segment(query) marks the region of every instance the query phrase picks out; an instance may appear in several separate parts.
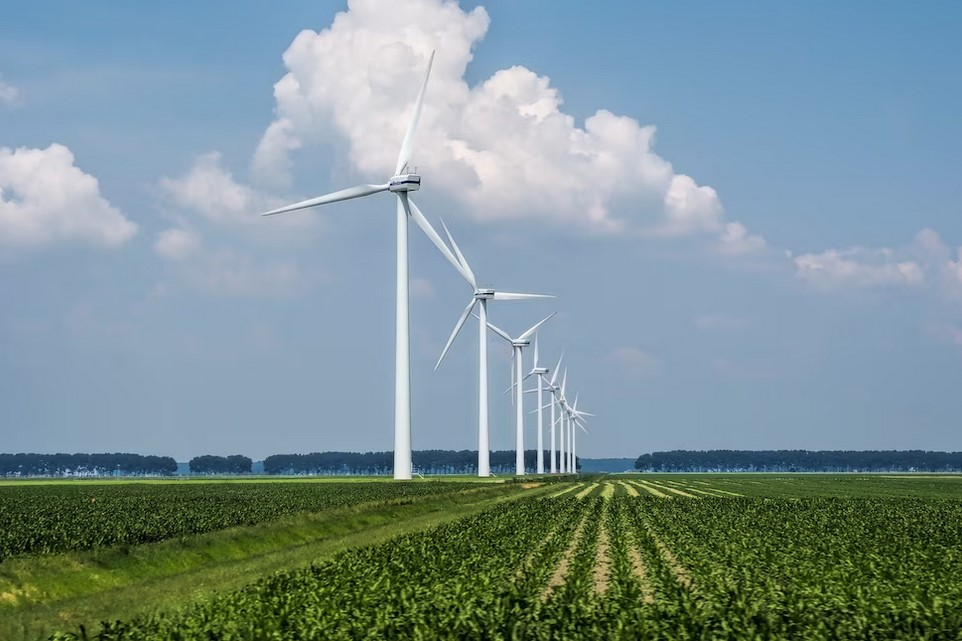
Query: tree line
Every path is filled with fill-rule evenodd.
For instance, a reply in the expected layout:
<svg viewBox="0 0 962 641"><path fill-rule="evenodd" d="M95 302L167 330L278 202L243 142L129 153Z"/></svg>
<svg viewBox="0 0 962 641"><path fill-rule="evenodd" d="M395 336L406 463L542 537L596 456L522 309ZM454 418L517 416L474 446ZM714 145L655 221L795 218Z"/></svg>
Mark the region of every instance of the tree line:
<svg viewBox="0 0 962 641"><path fill-rule="evenodd" d="M387 475L393 473L393 451L375 452L329 452L302 454L280 454L269 456L264 460L264 472L270 474L365 475ZM414 450L412 454L412 462L415 471L424 474L476 474L478 452L474 450ZM501 450L490 452L490 465L492 473L500 475L510 475L515 473L515 450ZM532 474L536 469L536 449L524 451L525 470ZM544 452L545 470L550 469L549 452Z"/></svg>
<svg viewBox="0 0 962 641"><path fill-rule="evenodd" d="M177 472L177 462L171 457L133 454L129 453L57 453L53 454L23 453L10 454L0 453L0 476L9 477L40 476L91 476L136 475L168 476Z"/></svg>
<svg viewBox="0 0 962 641"><path fill-rule="evenodd" d="M248 457L240 455L221 456L209 455L204 455L190 459L188 464L190 472L194 474L252 474L252 460Z"/></svg>
<svg viewBox="0 0 962 641"><path fill-rule="evenodd" d="M948 452L913 450L905 451L868 451L748 450L718 450L700 451L674 450L665 452L655 452L641 455L635 462L635 468L640 471L651 472L957 472L962 471L962 452Z"/></svg>

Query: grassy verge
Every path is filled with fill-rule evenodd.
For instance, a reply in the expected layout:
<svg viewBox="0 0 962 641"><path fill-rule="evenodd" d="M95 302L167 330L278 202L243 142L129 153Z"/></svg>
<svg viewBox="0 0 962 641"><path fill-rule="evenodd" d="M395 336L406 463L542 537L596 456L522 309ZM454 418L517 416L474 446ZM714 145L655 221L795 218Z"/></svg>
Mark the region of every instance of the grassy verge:
<svg viewBox="0 0 962 641"><path fill-rule="evenodd" d="M406 503L370 504L316 514L303 515L258 526L233 528L203 535L133 547L122 547L49 556L7 559L0 566L0 640L42 639L55 629L76 629L81 623L92 629L101 620L125 619L152 610L174 608L192 600L204 598L216 592L235 589L271 572L310 564L348 548L380 543L397 535L417 531L476 512L500 501L544 493L549 487L527 488L519 484L498 484L483 488L410 500Z"/></svg>

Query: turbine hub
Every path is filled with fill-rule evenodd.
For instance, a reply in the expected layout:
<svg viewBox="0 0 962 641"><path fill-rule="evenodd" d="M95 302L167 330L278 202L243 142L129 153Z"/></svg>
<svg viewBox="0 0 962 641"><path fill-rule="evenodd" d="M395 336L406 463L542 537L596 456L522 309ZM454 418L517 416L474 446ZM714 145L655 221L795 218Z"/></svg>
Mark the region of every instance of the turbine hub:
<svg viewBox="0 0 962 641"><path fill-rule="evenodd" d="M394 192L409 192L419 190L421 179L419 175L415 174L400 174L391 178L389 182L389 191Z"/></svg>
<svg viewBox="0 0 962 641"><path fill-rule="evenodd" d="M495 292L495 290L491 288L480 288L475 290L474 298L479 300L482 299L493 299Z"/></svg>

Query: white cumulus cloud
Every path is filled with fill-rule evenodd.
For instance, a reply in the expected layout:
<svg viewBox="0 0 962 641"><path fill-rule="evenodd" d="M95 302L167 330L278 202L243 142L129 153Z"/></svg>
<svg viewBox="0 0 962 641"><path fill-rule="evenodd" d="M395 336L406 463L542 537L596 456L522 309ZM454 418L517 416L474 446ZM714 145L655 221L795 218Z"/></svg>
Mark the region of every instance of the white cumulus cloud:
<svg viewBox="0 0 962 641"><path fill-rule="evenodd" d="M871 287L901 285L915 286L924 282L924 272L918 263L912 260L899 260L894 251L888 248L872 249L856 247L844 250L831 249L817 254L804 254L794 258L797 276L801 279L816 285L827 287Z"/></svg>
<svg viewBox="0 0 962 641"><path fill-rule="evenodd" d="M174 206L199 215L212 223L232 225L242 225L262 222L258 214L279 205L280 201L237 181L229 170L223 167L221 154L215 151L200 155L186 175L174 179L165 177L160 180L160 185Z"/></svg>
<svg viewBox="0 0 962 641"><path fill-rule="evenodd" d="M724 228L718 239L718 249L722 254L732 256L750 254L761 250L766 247L766 242L761 236L749 233L743 224L737 221L724 224Z"/></svg>
<svg viewBox="0 0 962 641"><path fill-rule="evenodd" d="M78 243L110 248L122 245L136 233L138 227L101 196L97 179L75 166L73 154L67 147L59 144L52 144L45 149L21 148L0 148L0 245L18 248L33 248L62 243Z"/></svg>
<svg viewBox="0 0 962 641"><path fill-rule="evenodd" d="M331 26L318 32L302 30L282 56L288 73L275 85L275 118L263 135L251 165L258 179L281 187L290 183L291 151L337 137L346 142L351 166L367 180L385 181L390 176L430 52L437 51L421 118L412 165L417 165L425 188L441 190L461 203L475 219L489 220L527 217L604 233L632 229L663 234L726 233L723 208L715 190L673 170L672 164L653 151L655 128L601 109L580 123L562 109L562 96L548 78L519 65L503 69L471 86L464 77L474 49L486 34L490 19L482 6L466 11L448 0L397 0L387 12L379 0L349 0L348 10L337 15ZM764 243L742 229L742 238L733 241L740 253Z"/></svg>

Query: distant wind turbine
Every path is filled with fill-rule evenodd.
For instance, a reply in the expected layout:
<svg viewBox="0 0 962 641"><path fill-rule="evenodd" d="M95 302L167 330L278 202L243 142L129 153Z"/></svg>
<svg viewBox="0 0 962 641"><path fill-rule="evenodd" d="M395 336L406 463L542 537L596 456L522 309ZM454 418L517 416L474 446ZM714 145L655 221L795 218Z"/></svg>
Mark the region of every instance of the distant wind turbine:
<svg viewBox="0 0 962 641"><path fill-rule="evenodd" d="M474 273L442 219L442 225L459 264L458 270L473 289L472 297L457 322L435 366L435 370L439 367L453 342L476 305L478 309L479 329L479 438L478 477L488 477L490 473L489 451L487 352L487 301L492 300L521 300L547 298L554 298L549 295L520 293L497 291L489 287L479 287Z"/></svg>
<svg viewBox="0 0 962 641"><path fill-rule="evenodd" d="M410 197L410 192L419 190L421 179L419 175L407 171L412 157L415 134L420 116L428 80L435 55L432 50L416 101L414 110L402 143L393 177L385 184L372 184L360 185L296 203L266 212L263 216L270 216L371 195L385 191L393 192L397 197L396 219L397 227L397 256L395 410L394 479L410 479L412 470L411 445L410 339L409 316L408 223L408 218L413 218L416 223L455 268L461 271L461 266Z"/></svg>
<svg viewBox="0 0 962 641"><path fill-rule="evenodd" d="M534 325L515 339L488 321L487 325L490 329L511 344L513 352L512 357L512 385L515 389L516 399L516 475L525 475L524 457L523 424L523 387L522 383L523 355L523 348L530 344L530 337L537 331L540 326L554 316L558 312L554 312ZM538 474L543 474L543 456L542 451L540 413L539 414L537 464ZM539 396L539 408L542 401Z"/></svg>

